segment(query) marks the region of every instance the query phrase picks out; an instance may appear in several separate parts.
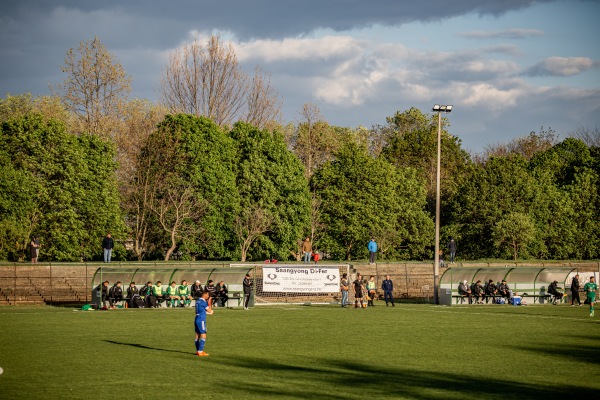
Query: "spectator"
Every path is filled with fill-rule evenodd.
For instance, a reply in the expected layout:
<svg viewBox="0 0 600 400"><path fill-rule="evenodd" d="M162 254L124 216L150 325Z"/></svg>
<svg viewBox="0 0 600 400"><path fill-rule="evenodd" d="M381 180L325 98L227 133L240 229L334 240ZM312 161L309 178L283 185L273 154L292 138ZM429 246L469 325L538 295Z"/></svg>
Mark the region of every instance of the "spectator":
<svg viewBox="0 0 600 400"><path fill-rule="evenodd" d="M511 292L508 284L507 283L505 279L503 279L501 283L498 287L498 294L503 298L507 299L507 303L511 296Z"/></svg>
<svg viewBox="0 0 600 400"><path fill-rule="evenodd" d="M168 287L166 292L167 296L167 298L171 307L176 307L176 306L179 302L181 299L178 294L178 288L175 281L172 281L170 286Z"/></svg>
<svg viewBox="0 0 600 400"><path fill-rule="evenodd" d="M183 280L181 284L178 288L177 295L179 296L180 300L180 304L182 307L186 307L191 306L191 302L193 299L190 293L190 289L188 285L186 280Z"/></svg>
<svg viewBox="0 0 600 400"><path fill-rule="evenodd" d="M481 280L476 281L471 287L471 289L472 295L476 303L481 304L483 304L483 299L485 298L484 291L482 285Z"/></svg>
<svg viewBox="0 0 600 400"><path fill-rule="evenodd" d="M579 306L581 306L581 303L579 294L580 286L579 280L579 276L577 273L573 279L572 278L571 288L570 288L572 296L572 306L574 306L574 303L576 299L577 301Z"/></svg>
<svg viewBox="0 0 600 400"><path fill-rule="evenodd" d="M229 298L228 295L228 290L223 280L222 280L217 284L216 289L216 299L220 302L223 307L225 307Z"/></svg>
<svg viewBox="0 0 600 400"><path fill-rule="evenodd" d="M320 258L320 256L318 250L314 250L313 254L313 258L316 265L317 264Z"/></svg>
<svg viewBox="0 0 600 400"><path fill-rule="evenodd" d="M108 233L103 239L102 243L104 260L105 263L109 263L111 262L112 250L114 247L114 241L112 238L110 233Z"/></svg>
<svg viewBox="0 0 600 400"><path fill-rule="evenodd" d="M34 236L30 244L30 252L31 262L33 263L37 263L38 261L40 245L40 241L38 237Z"/></svg>
<svg viewBox="0 0 600 400"><path fill-rule="evenodd" d="M372 238L368 244L369 257L369 261L370 265L371 265L375 264L376 254L378 248L377 244L373 238Z"/></svg>
<svg viewBox="0 0 600 400"><path fill-rule="evenodd" d="M349 282L348 280L347 273L344 273L341 280L340 285L340 289L342 297L341 298L341 306L343 307L347 307L348 303Z"/></svg>
<svg viewBox="0 0 600 400"><path fill-rule="evenodd" d="M309 263L310 261L311 256L312 252L312 244L309 237L306 237L306 238L303 243L302 247L303 255L303 259L304 263Z"/></svg>
<svg viewBox="0 0 600 400"><path fill-rule="evenodd" d="M455 240L451 237L450 236L450 240L447 246L449 251L450 257L450 264L454 264L455 259L456 251L457 246Z"/></svg>
<svg viewBox="0 0 600 400"><path fill-rule="evenodd" d="M215 287L214 282L211 278L205 287L205 289L209 294L209 305L213 306L212 305L216 300L216 285Z"/></svg>
<svg viewBox="0 0 600 400"><path fill-rule="evenodd" d="M355 300L355 308L359 308L359 301L360 303L360 308L364 308L363 297L363 290L364 288L361 274L357 274L357 278L356 279L353 283L353 288Z"/></svg>
<svg viewBox="0 0 600 400"><path fill-rule="evenodd" d="M443 256L443 252L440 248L439 253L439 266L443 268L446 266L445 263Z"/></svg>
<svg viewBox="0 0 600 400"><path fill-rule="evenodd" d="M467 297L468 301L468 304L472 304L472 292L467 282L469 282L467 280L463 280L459 285L458 287L458 291L459 295Z"/></svg>
<svg viewBox="0 0 600 400"><path fill-rule="evenodd" d="M129 300L129 307L132 308L139 308L143 307L143 302L140 297L139 292L139 291L136 286L135 282L131 282L127 290L127 297Z"/></svg>
<svg viewBox="0 0 600 400"><path fill-rule="evenodd" d="M155 308L157 305L157 298L153 284L151 281L148 281L146 285L142 287L140 291L140 295L144 300L145 306L148 308Z"/></svg>
<svg viewBox="0 0 600 400"><path fill-rule="evenodd" d="M386 275L386 279L382 282L382 289L384 293L384 299L386 303L386 306L388 306L388 300L390 301L393 307L395 307L395 304L393 294L393 283L389 275Z"/></svg>
<svg viewBox="0 0 600 400"><path fill-rule="evenodd" d="M161 281L157 281L156 285L154 285L154 289L157 300L157 307L161 307L161 303L166 300L166 294L164 290L165 289L162 285Z"/></svg>
<svg viewBox="0 0 600 400"><path fill-rule="evenodd" d="M253 283L249 273L247 273L243 281L244 301L244 309L247 310L250 308L248 308L252 291L252 283Z"/></svg>
<svg viewBox="0 0 600 400"><path fill-rule="evenodd" d="M103 309L107 309L107 303L110 304L110 298L109 291L110 293L109 285L109 281L105 281L95 289L101 293L101 301L102 307Z"/></svg>
<svg viewBox="0 0 600 400"><path fill-rule="evenodd" d="M191 294L194 299L197 300L201 297L203 290L200 280L196 280L194 284L192 285L191 290Z"/></svg>
<svg viewBox="0 0 600 400"><path fill-rule="evenodd" d="M497 295L497 287L494 283L492 279L490 279L486 285L484 289L485 293L485 298L486 304L488 303L490 296L492 299L492 303L494 303Z"/></svg>
<svg viewBox="0 0 600 400"><path fill-rule="evenodd" d="M555 280L549 285L548 289L548 293L552 295L554 297L553 302L554 306L555 305L559 302L560 302L564 295L564 294L558 291L558 287L557 286L558 282Z"/></svg>

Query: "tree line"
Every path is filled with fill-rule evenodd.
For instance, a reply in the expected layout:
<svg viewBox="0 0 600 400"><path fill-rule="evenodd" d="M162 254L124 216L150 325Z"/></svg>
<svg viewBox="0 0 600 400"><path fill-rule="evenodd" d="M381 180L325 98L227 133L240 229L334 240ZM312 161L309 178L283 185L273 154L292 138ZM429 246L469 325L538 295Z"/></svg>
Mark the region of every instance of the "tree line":
<svg viewBox="0 0 600 400"><path fill-rule="evenodd" d="M372 236L380 245L380 258L391 260L432 260L437 142L437 117L414 108L397 112L383 124L369 129L331 126L314 104L306 103L299 112L297 123L284 125L280 120L281 101L266 74L257 66L251 79L240 67L233 49L216 36L204 42L195 41L172 54L161 78L162 97L159 102L128 98L131 78L97 38L68 51L63 70L66 80L52 88L52 96L8 95L0 101L0 260L24 260L32 235L42 238L41 258L52 261L101 260L101 238L109 231L117 240L115 259L148 260L299 260L301 239L310 237L316 250L333 259L350 260L367 257L366 243ZM589 259L600 258L600 199L599 195L600 159L598 132L580 128L569 138L559 141L551 129L535 132L507 143L490 145L483 154L470 154L462 148L459 137L448 132L447 120L442 121L442 245L452 237L459 243L458 254L464 259L494 258Z"/></svg>

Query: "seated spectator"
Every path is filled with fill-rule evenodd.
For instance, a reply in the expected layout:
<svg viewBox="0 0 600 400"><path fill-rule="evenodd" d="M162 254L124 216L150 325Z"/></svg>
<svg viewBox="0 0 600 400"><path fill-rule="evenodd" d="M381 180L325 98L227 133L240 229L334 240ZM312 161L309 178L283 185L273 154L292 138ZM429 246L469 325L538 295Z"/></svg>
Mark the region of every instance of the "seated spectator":
<svg viewBox="0 0 600 400"><path fill-rule="evenodd" d="M318 250L315 249L313 252L313 258L316 265L318 263L320 259L320 255L318 251Z"/></svg>
<svg viewBox="0 0 600 400"><path fill-rule="evenodd" d="M172 306L170 307L175 307L179 302L181 300L178 294L178 286L177 286L175 281L172 281L170 286L167 288L166 295L166 299L170 302L166 304Z"/></svg>
<svg viewBox="0 0 600 400"><path fill-rule="evenodd" d="M216 287L213 280L209 280L206 286L205 285L205 289L209 294L209 305L211 305L217 300L216 297Z"/></svg>
<svg viewBox="0 0 600 400"><path fill-rule="evenodd" d="M122 283L118 280L111 288L109 292L110 305L112 309L116 308L115 304L120 302L123 301L123 296Z"/></svg>
<svg viewBox="0 0 600 400"><path fill-rule="evenodd" d="M140 292L140 296L143 298L145 305L146 308L155 308L157 304L157 298L155 294L155 290L151 281L148 281L146 285L141 288Z"/></svg>
<svg viewBox="0 0 600 400"><path fill-rule="evenodd" d="M222 306L226 306L228 299L229 299L228 294L228 290L223 280L221 280L216 287L216 291L217 299L221 302Z"/></svg>
<svg viewBox="0 0 600 400"><path fill-rule="evenodd" d="M503 279L500 285L498 285L498 294L502 297L508 300L509 300L511 296L511 292L506 280Z"/></svg>
<svg viewBox="0 0 600 400"><path fill-rule="evenodd" d="M164 292L164 288L162 285L161 281L157 281L156 285L154 285L154 289L155 295L157 299L157 307L160 307L162 302L164 302L166 298L166 293Z"/></svg>
<svg viewBox="0 0 600 400"><path fill-rule="evenodd" d="M458 289L458 293L462 296L464 296L468 298L468 303L471 304L472 302L472 292L467 283L467 280L465 280L459 284Z"/></svg>
<svg viewBox="0 0 600 400"><path fill-rule="evenodd" d="M474 299L475 303L482 304L483 304L483 300L485 297L484 290L480 279L478 281L472 284L471 287L471 292Z"/></svg>
<svg viewBox="0 0 600 400"><path fill-rule="evenodd" d="M191 302L193 299L190 293L190 289L188 285L186 280L183 280L180 286L178 287L177 294L180 300L180 306L184 307L188 307L191 306Z"/></svg>
<svg viewBox="0 0 600 400"><path fill-rule="evenodd" d="M553 302L554 306L555 305L563 298L564 294L558 291L559 288L557 287L558 281L554 281L549 285L548 289L548 293L552 295L554 297Z"/></svg>
<svg viewBox="0 0 600 400"><path fill-rule="evenodd" d="M497 295L497 288L492 279L490 279L486 285L484 289L485 293L485 298L486 304L487 304L491 296L493 304Z"/></svg>
<svg viewBox="0 0 600 400"><path fill-rule="evenodd" d="M191 294L194 299L197 300L201 297L203 290L200 280L196 280L194 284L192 285L191 290Z"/></svg>
<svg viewBox="0 0 600 400"><path fill-rule="evenodd" d="M104 282L96 287L96 291L101 292L101 299L102 309L108 309L107 304L110 304L109 286L109 282L108 281L104 281Z"/></svg>
<svg viewBox="0 0 600 400"><path fill-rule="evenodd" d="M131 282L127 290L127 297L129 302L128 304L130 308L141 308L145 305L139 294L139 291L136 286L135 282Z"/></svg>

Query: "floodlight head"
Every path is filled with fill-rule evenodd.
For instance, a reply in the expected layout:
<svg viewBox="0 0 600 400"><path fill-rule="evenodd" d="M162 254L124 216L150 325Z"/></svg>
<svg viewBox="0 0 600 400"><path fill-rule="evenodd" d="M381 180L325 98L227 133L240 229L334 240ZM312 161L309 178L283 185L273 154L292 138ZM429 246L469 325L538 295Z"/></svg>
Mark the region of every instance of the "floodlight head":
<svg viewBox="0 0 600 400"><path fill-rule="evenodd" d="M440 105L436 104L433 107L432 111L438 112L439 110L440 112Z"/></svg>
<svg viewBox="0 0 600 400"><path fill-rule="evenodd" d="M446 112L451 112L453 107L452 105L447 105L446 108Z"/></svg>

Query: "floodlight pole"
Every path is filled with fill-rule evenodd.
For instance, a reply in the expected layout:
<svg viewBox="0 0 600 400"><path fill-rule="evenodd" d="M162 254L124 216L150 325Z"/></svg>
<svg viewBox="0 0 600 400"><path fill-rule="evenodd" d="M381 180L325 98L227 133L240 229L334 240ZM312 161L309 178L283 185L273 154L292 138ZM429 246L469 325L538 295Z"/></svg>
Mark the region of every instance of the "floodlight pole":
<svg viewBox="0 0 600 400"><path fill-rule="evenodd" d="M439 304L439 280L440 256L439 252L440 248L439 240L440 224L440 181L441 159L441 113L444 112L450 113L452 109L452 105L441 105L435 104L432 111L439 113L438 114L438 124L437 147L437 159L436 182L436 209L435 232L435 243L434 266L434 304Z"/></svg>

